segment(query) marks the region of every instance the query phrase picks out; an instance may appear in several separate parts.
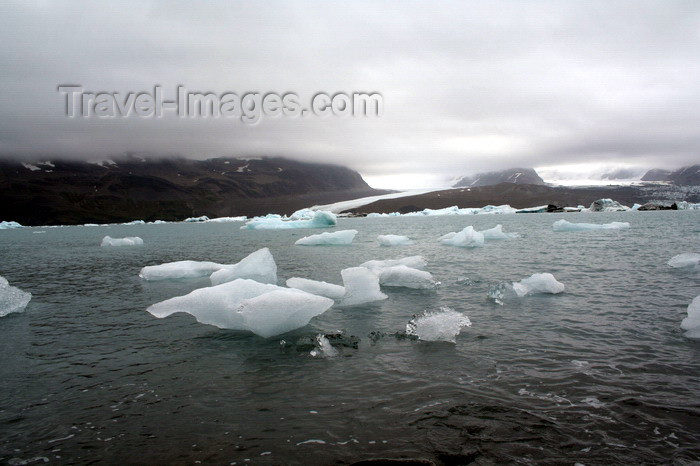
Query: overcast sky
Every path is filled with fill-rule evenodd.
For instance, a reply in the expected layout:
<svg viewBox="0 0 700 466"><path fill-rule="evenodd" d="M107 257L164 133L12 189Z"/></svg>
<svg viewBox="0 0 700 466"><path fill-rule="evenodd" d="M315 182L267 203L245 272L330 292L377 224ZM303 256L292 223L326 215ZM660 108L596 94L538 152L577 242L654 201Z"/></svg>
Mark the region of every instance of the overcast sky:
<svg viewBox="0 0 700 466"><path fill-rule="evenodd" d="M5 0L0 5L0 155L35 159L60 156L101 160L121 153L178 154L189 157L276 155L342 164L360 171L375 187L399 188L438 185L458 175L516 166L534 167L548 173L600 172L616 167L679 167L700 161L700 3L696 1L466 1L462 2L358 1L233 2L147 1L86 2ZM379 92L385 100L381 118L299 117L263 118L257 125L246 125L235 119L183 119L167 113L163 118L69 118L64 115L65 97L57 91L58 84L81 84L86 91L143 92L161 84L166 99L174 97L178 83L191 91L280 93L295 92L303 104L318 92Z"/></svg>

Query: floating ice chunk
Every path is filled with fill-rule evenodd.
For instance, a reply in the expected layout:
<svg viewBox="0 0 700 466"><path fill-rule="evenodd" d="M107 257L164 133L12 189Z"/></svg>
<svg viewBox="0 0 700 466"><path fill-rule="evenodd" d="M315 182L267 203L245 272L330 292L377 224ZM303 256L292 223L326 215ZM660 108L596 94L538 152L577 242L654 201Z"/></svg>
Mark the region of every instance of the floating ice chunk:
<svg viewBox="0 0 700 466"><path fill-rule="evenodd" d="M377 275L380 275L383 270L393 266L404 265L413 269L424 270L427 266L427 261L421 256L411 256L398 259L382 260L371 260L363 263L359 266L369 269Z"/></svg>
<svg viewBox="0 0 700 466"><path fill-rule="evenodd" d="M673 268L700 268L700 254L692 253L683 253L673 257L668 261L668 265Z"/></svg>
<svg viewBox="0 0 700 466"><path fill-rule="evenodd" d="M630 208L621 204L618 202L608 198L604 199L600 199L593 202L589 208L593 212L606 212L625 211L630 210Z"/></svg>
<svg viewBox="0 0 700 466"><path fill-rule="evenodd" d="M134 220L130 222L123 223L120 225L142 225L146 223L144 220Z"/></svg>
<svg viewBox="0 0 700 466"><path fill-rule="evenodd" d="M691 338L700 338L700 294L692 300L687 309L687 316L681 323L681 329L686 330L685 336Z"/></svg>
<svg viewBox="0 0 700 466"><path fill-rule="evenodd" d="M448 233L439 238L439 241L444 244L454 246L469 248L481 247L484 243L484 234L475 230L472 226L468 226L461 231Z"/></svg>
<svg viewBox="0 0 700 466"><path fill-rule="evenodd" d="M605 224L577 223L572 223L562 219L553 223L553 230L560 232L588 231L591 230L611 230L629 228L630 224L627 222L613 222Z"/></svg>
<svg viewBox="0 0 700 466"><path fill-rule="evenodd" d="M263 248L252 253L236 264L224 266L210 275L211 284L216 285L234 280L240 278L251 279L263 283L277 284L277 267L273 257L268 248Z"/></svg>
<svg viewBox="0 0 700 466"><path fill-rule="evenodd" d="M236 216L232 217L223 217L211 218L203 221L206 223L225 223L242 222L247 220L247 216Z"/></svg>
<svg viewBox="0 0 700 466"><path fill-rule="evenodd" d="M544 213L548 211L549 205L541 205L543 206L538 206L527 208L520 209L515 213Z"/></svg>
<svg viewBox="0 0 700 466"><path fill-rule="evenodd" d="M388 297L380 291L379 277L368 269L363 267L344 268L341 272L346 293L339 304L343 306L352 306L369 302L383 300Z"/></svg>
<svg viewBox="0 0 700 466"><path fill-rule="evenodd" d="M0 223L0 230L3 229L8 229L21 228L24 226L14 221L3 221L1 222Z"/></svg>
<svg viewBox="0 0 700 466"><path fill-rule="evenodd" d="M0 318L11 313L23 311L31 299L32 295L16 287L10 286L8 282L4 277L0 276Z"/></svg>
<svg viewBox="0 0 700 466"><path fill-rule="evenodd" d="M306 208L295 211L289 218L292 220L306 220L310 219L314 217L315 211L311 209L307 208Z"/></svg>
<svg viewBox="0 0 700 466"><path fill-rule="evenodd" d="M183 222L194 223L204 222L210 220L208 216L204 215L203 216L186 218Z"/></svg>
<svg viewBox="0 0 700 466"><path fill-rule="evenodd" d="M389 234L387 235L378 235L377 239L382 246L390 246L405 245L412 244L412 241L406 236Z"/></svg>
<svg viewBox="0 0 700 466"><path fill-rule="evenodd" d="M155 304L145 309L155 317L163 318L175 313L182 312L193 315L200 323L209 324L221 328L250 331L265 338L281 334L305 326L314 317L324 312L333 305L333 300L323 297L312 295L301 290L291 289L244 279L239 279L216 286L197 289L186 295L173 298Z"/></svg>
<svg viewBox="0 0 700 466"><path fill-rule="evenodd" d="M301 238L294 243L297 245L311 246L320 245L350 245L358 232L357 230L343 230L330 233L326 232Z"/></svg>
<svg viewBox="0 0 700 466"><path fill-rule="evenodd" d="M507 282L501 282L489 286L487 293L488 298L492 300L497 304L502 305L509 299L519 297L516 293L512 284Z"/></svg>
<svg viewBox="0 0 700 466"><path fill-rule="evenodd" d="M519 282L513 282L513 288L516 294L520 297L541 293L558 294L564 291L565 287L562 283L558 282L552 274L548 273L537 273L528 278L524 279Z"/></svg>
<svg viewBox="0 0 700 466"><path fill-rule="evenodd" d="M114 247L123 246L139 246L144 244L143 240L139 237L112 238L109 236L105 236L102 240L101 247L105 247L116 246Z"/></svg>
<svg viewBox="0 0 700 466"><path fill-rule="evenodd" d="M345 294L345 288L342 286L328 283L324 281L317 281L303 278L293 277L286 281L287 288L288 287L302 290L312 294L327 297L333 299L341 299Z"/></svg>
<svg viewBox="0 0 700 466"><path fill-rule="evenodd" d="M410 320L406 327L406 334L418 337L418 339L425 341L444 341L454 343L456 342L456 336L460 334L462 328L471 327L471 322L467 316L448 307L443 307L436 311L426 311Z"/></svg>
<svg viewBox="0 0 700 466"><path fill-rule="evenodd" d="M417 289L434 289L440 284L429 272L420 270L402 265L394 266L382 269L379 275L379 282L381 286L398 287L403 287Z"/></svg>
<svg viewBox="0 0 700 466"><path fill-rule="evenodd" d="M502 226L503 225L499 224L494 227L490 229L481 232L484 236L484 240L502 240L513 239L521 236L517 233L506 233L502 231Z"/></svg>
<svg viewBox="0 0 700 466"><path fill-rule="evenodd" d="M214 272L224 267L223 264L205 261L200 261L184 260L143 267L139 274L140 278L150 281L167 280L186 279L199 278L211 275Z"/></svg>
<svg viewBox="0 0 700 466"><path fill-rule="evenodd" d="M316 344L316 348L310 352L311 356L318 357L323 357L327 358L336 357L339 353L337 349L333 348L330 342L326 336L322 334L318 334L315 339Z"/></svg>
<svg viewBox="0 0 700 466"><path fill-rule="evenodd" d="M284 220L281 216L272 214L264 217L256 217L248 221L241 229L284 229L307 228L325 228L335 226L337 223L336 217L333 213L325 211L316 211L311 219L299 220Z"/></svg>
<svg viewBox="0 0 700 466"><path fill-rule="evenodd" d="M700 210L700 203L690 203L686 201L682 201L677 203L677 206L678 210Z"/></svg>

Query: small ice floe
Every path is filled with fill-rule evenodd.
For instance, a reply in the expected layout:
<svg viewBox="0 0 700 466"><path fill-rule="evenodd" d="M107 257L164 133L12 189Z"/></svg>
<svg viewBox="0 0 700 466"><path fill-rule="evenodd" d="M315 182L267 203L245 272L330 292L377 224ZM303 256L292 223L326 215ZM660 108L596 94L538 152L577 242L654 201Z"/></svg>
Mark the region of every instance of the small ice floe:
<svg viewBox="0 0 700 466"><path fill-rule="evenodd" d="M333 348L333 347L327 337L322 334L318 334L315 339L316 344L316 348L310 351L310 355L314 357L330 358L338 356L339 353L337 349Z"/></svg>
<svg viewBox="0 0 700 466"><path fill-rule="evenodd" d="M448 307L442 307L436 311L425 310L422 314L414 316L409 322L406 327L406 334L412 336L424 341L442 341L456 343L456 336L460 334L461 330L466 327L471 327L471 322L467 316Z"/></svg>
<svg viewBox="0 0 700 466"><path fill-rule="evenodd" d="M630 228L630 224L627 222L614 222L603 224L581 223L572 223L562 219L553 223L553 230L559 232L573 232L580 231L603 230L616 230Z"/></svg>
<svg viewBox="0 0 700 466"><path fill-rule="evenodd" d="M517 233L509 233L503 232L501 223L492 228L480 232L483 234L486 241L497 240L502 240L515 239L521 236Z"/></svg>
<svg viewBox="0 0 700 466"><path fill-rule="evenodd" d="M4 277L0 276L0 318L11 313L22 312L30 301L32 296L31 293L22 290L16 287L10 286L8 282Z"/></svg>
<svg viewBox="0 0 700 466"><path fill-rule="evenodd" d="M146 222L143 220L134 220L132 221L123 223L120 225L144 225Z"/></svg>
<svg viewBox="0 0 700 466"><path fill-rule="evenodd" d="M684 334L685 337L695 339L700 339L700 294L692 300L687 309L687 316L681 323L681 329L686 330Z"/></svg>
<svg viewBox="0 0 700 466"><path fill-rule="evenodd" d="M420 270L403 265L395 265L395 266L384 268L379 274L379 282L381 286L396 287L402 287L416 289L435 289L440 283L429 272Z"/></svg>
<svg viewBox="0 0 700 466"><path fill-rule="evenodd" d="M140 246L144 244L142 238L137 237L112 238L109 236L105 236L102 240L101 247L110 247L133 246Z"/></svg>
<svg viewBox="0 0 700 466"><path fill-rule="evenodd" d="M386 299L387 295L383 294L380 290L379 279L377 275L368 269L363 267L344 268L341 272L345 289L345 294L339 304L342 306L352 306Z"/></svg>
<svg viewBox="0 0 700 466"><path fill-rule="evenodd" d="M324 281L318 281L296 277L292 277L286 281L287 287L292 288L299 289L315 295L324 296L335 300L340 299L345 295L345 288L342 286L328 283Z"/></svg>
<svg viewBox="0 0 700 466"><path fill-rule="evenodd" d="M459 232L451 232L444 235L437 240L442 243L442 244L467 248L483 247L485 241L484 234L475 230L472 226L468 226Z"/></svg>
<svg viewBox="0 0 700 466"><path fill-rule="evenodd" d="M335 214L327 211L314 211L313 217L304 219L294 220L286 219L279 215L273 214L269 214L263 217L255 217L247 222L241 229L285 229L308 228L326 228L335 226L337 222Z"/></svg>
<svg viewBox="0 0 700 466"><path fill-rule="evenodd" d="M558 294L563 292L565 288L564 284L558 282L552 274L548 273L536 273L527 278L524 279L519 282L512 282L513 289L518 296L521 297L537 294L545 293L552 294Z"/></svg>
<svg viewBox="0 0 700 466"><path fill-rule="evenodd" d="M23 228L23 225L22 225L17 222L13 221L1 221L0 224L0 230L4 229L8 229Z"/></svg>
<svg viewBox="0 0 700 466"><path fill-rule="evenodd" d="M301 238L294 243L297 245L309 246L324 245L350 245L358 232L357 230L343 230L330 233L326 232Z"/></svg>
<svg viewBox="0 0 700 466"><path fill-rule="evenodd" d="M201 215L203 216L186 218L183 222L190 223L198 223L205 222L209 220L209 217L205 215Z"/></svg>
<svg viewBox="0 0 700 466"><path fill-rule="evenodd" d="M386 235L378 235L377 238L378 241L381 246L389 246L408 245L413 243L407 236L388 234Z"/></svg>
<svg viewBox="0 0 700 466"><path fill-rule="evenodd" d="M173 298L149 306L146 310L159 319L180 312L193 315L198 322L226 329L247 330L265 338L276 336L307 325L312 318L324 312L334 304L332 299L310 294L300 290L285 288L269 284L264 284L251 280L237 279L220 285L195 290L186 295Z"/></svg>
<svg viewBox="0 0 700 466"><path fill-rule="evenodd" d="M700 269L700 254L694 253L683 253L673 257L668 261L668 265L673 268L687 268Z"/></svg>

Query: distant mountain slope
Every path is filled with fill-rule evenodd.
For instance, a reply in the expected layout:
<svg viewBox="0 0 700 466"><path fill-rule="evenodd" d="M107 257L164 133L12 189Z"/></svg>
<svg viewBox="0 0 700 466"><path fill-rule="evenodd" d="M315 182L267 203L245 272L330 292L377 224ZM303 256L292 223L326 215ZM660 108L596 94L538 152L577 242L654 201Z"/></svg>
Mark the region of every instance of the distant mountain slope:
<svg viewBox="0 0 700 466"><path fill-rule="evenodd" d="M469 177L462 177L452 186L456 188L461 187L469 187L488 186L503 183L525 184L540 185L545 185L545 183L533 168L514 168L506 170L482 173Z"/></svg>
<svg viewBox="0 0 700 466"><path fill-rule="evenodd" d="M693 166L681 168L675 171L671 171L662 169L653 169L648 171L641 179L643 181L666 181L683 186L700 186L700 165L693 165Z"/></svg>
<svg viewBox="0 0 700 466"><path fill-rule="evenodd" d="M25 162L0 160L0 220L14 220L26 225L118 222L136 219L153 220L180 220L192 216L206 215L210 216L257 215L273 212L286 213L314 204L335 202L359 197L387 193L370 188L359 173L341 166L300 162L282 158L222 158L203 160L175 159L145 159L130 157L125 159L98 163L67 161Z"/></svg>

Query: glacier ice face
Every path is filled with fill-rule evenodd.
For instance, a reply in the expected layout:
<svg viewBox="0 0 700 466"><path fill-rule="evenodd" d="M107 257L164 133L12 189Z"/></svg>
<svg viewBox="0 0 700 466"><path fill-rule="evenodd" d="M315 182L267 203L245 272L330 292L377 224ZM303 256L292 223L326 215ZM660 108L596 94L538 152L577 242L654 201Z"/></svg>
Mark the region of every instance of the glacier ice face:
<svg viewBox="0 0 700 466"><path fill-rule="evenodd" d="M340 303L341 306L352 306L386 299L388 297L380 291L379 277L368 269L363 267L344 268L341 273L345 290L345 294Z"/></svg>
<svg viewBox="0 0 700 466"><path fill-rule="evenodd" d="M580 231L603 230L616 230L629 228L630 224L627 222L613 222L605 224L577 223L572 223L562 219L553 223L553 230L559 232L573 232Z"/></svg>
<svg viewBox="0 0 700 466"><path fill-rule="evenodd" d="M252 253L237 263L232 265L226 265L215 271L210 275L211 284L216 285L234 280L240 278L251 279L262 283L277 284L277 266L271 253L268 248L263 248Z"/></svg>
<svg viewBox="0 0 700 466"><path fill-rule="evenodd" d="M378 241L381 246L387 246L408 245L413 243L407 236L388 234L389 235L378 235L377 237Z"/></svg>
<svg viewBox="0 0 700 466"><path fill-rule="evenodd" d="M163 318L175 313L182 312L193 315L198 322L226 329L247 330L265 338L281 334L307 325L312 318L324 312L333 305L333 300L323 297L310 294L300 290L285 288L269 284L263 284L252 280L239 279L219 285L195 290L184 296L175 297L149 306L146 310L156 317Z"/></svg>
<svg viewBox="0 0 700 466"><path fill-rule="evenodd" d="M214 272L224 267L223 264L205 261L200 261L184 260L143 267L138 275L142 278L149 281L170 280L199 278L211 275Z"/></svg>
<svg viewBox="0 0 700 466"><path fill-rule="evenodd" d="M448 233L439 238L439 240L442 244L460 247L471 248L482 247L484 244L484 234L475 230L472 226L468 226L461 231Z"/></svg>
<svg viewBox="0 0 700 466"><path fill-rule="evenodd" d="M448 307L443 307L436 311L425 311L420 315L414 317L406 326L406 334L418 337L419 340L428 341L442 341L456 343L456 336L459 335L462 329L471 326L471 322L467 316Z"/></svg>
<svg viewBox="0 0 700 466"><path fill-rule="evenodd" d="M287 287L301 290L312 294L326 297L337 300L342 298L345 294L345 288L342 286L328 283L324 281L318 281L296 277L292 277L286 281Z"/></svg>
<svg viewBox="0 0 700 466"><path fill-rule="evenodd" d="M696 336L690 336L692 338L700 338L700 294L692 300L687 309L687 317L682 320L680 328L687 331L685 336L689 337L689 333Z"/></svg>
<svg viewBox="0 0 700 466"><path fill-rule="evenodd" d="M691 268L700 269L700 254L694 253L683 253L673 257L668 261L668 265L673 268Z"/></svg>
<svg viewBox="0 0 700 466"><path fill-rule="evenodd" d="M8 282L4 277L0 276L0 318L11 313L19 312L23 311L31 299L32 295L16 287L10 286Z"/></svg>
<svg viewBox="0 0 700 466"><path fill-rule="evenodd" d="M513 282L512 286L516 294L520 297L541 293L558 294L564 291L565 287L562 283L558 282L552 274L548 273L536 273L529 277L524 279L519 282Z"/></svg>
<svg viewBox="0 0 700 466"><path fill-rule="evenodd" d="M18 222L12 221L1 221L0 224L0 230L5 229L23 228L23 225L19 224Z"/></svg>
<svg viewBox="0 0 700 466"><path fill-rule="evenodd" d="M108 247L115 246L113 247L128 246L139 246L144 244L143 240L139 237L112 238L109 236L105 236L102 240L101 247Z"/></svg>
<svg viewBox="0 0 700 466"><path fill-rule="evenodd" d="M247 222L241 229L285 229L308 228L326 228L335 226L337 222L336 216L333 213L325 211L315 211L310 219L286 220L278 215L272 214L262 217L255 217Z"/></svg>
<svg viewBox="0 0 700 466"><path fill-rule="evenodd" d="M480 232L483 234L485 240L489 241L492 240L504 240L513 239L521 236L517 233L507 233L503 232L501 223L492 228Z"/></svg>
<svg viewBox="0 0 700 466"><path fill-rule="evenodd" d="M415 269L424 270L427 266L427 261L421 256L411 256L398 259L380 260L371 260L363 263L359 266L369 269L377 275L380 275L383 270L390 267L402 265Z"/></svg>
<svg viewBox="0 0 700 466"><path fill-rule="evenodd" d="M440 283L429 272L420 270L403 265L397 265L382 269L379 275L379 282L381 286L398 287L403 287L415 289L435 289Z"/></svg>
<svg viewBox="0 0 700 466"><path fill-rule="evenodd" d="M343 230L331 233L327 232L322 233L301 238L294 243L297 245L309 246L324 245L350 245L358 232L357 230Z"/></svg>

